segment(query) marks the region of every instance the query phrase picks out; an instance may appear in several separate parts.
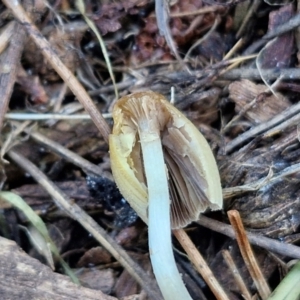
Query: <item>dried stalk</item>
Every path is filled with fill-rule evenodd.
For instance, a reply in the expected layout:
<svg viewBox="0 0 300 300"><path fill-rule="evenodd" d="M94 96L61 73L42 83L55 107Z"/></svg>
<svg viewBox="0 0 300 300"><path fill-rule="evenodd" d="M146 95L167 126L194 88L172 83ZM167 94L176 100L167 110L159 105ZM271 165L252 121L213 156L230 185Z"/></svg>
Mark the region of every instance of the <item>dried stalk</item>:
<svg viewBox="0 0 300 300"><path fill-rule="evenodd" d="M247 267L252 278L259 293L263 300L268 298L271 293L270 289L265 279L257 262L246 234L238 211L232 210L227 212L230 222L235 231L238 244L243 258L246 266Z"/></svg>
<svg viewBox="0 0 300 300"><path fill-rule="evenodd" d="M249 242L254 245L259 246L272 252L277 253L281 255L290 257L300 259L300 247L294 245L281 242L282 241L272 239L267 237L252 233L246 232ZM231 226L221 222L214 220L202 215L200 219L196 222L200 225L225 235L229 237L234 239L236 237L234 231Z"/></svg>
<svg viewBox="0 0 300 300"><path fill-rule="evenodd" d="M173 233L180 243L188 255L193 264L196 269L202 276L205 281L210 288L213 293L218 300L229 300L227 295L215 277L204 259L186 233L182 228L177 230L173 230Z"/></svg>
<svg viewBox="0 0 300 300"><path fill-rule="evenodd" d="M228 250L222 250L222 254L225 261L234 278L237 285L241 293L241 294L245 300L252 300L252 297L243 279L242 278L240 273L236 266L230 253Z"/></svg>

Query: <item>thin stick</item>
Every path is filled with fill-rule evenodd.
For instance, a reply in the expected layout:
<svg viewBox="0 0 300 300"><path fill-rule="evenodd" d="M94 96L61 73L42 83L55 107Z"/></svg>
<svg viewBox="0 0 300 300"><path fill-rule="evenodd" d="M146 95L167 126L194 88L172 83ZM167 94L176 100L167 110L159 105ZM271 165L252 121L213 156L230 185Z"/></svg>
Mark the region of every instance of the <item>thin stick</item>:
<svg viewBox="0 0 300 300"><path fill-rule="evenodd" d="M240 217L239 212L235 210L232 210L227 212L230 222L235 231L238 244L243 258L247 268L257 288L258 292L263 299L267 299L271 292L271 291L267 283L257 262L246 234L244 228L243 224Z"/></svg>
<svg viewBox="0 0 300 300"><path fill-rule="evenodd" d="M247 25L249 20L257 10L262 1L258 0L256 0L252 1L252 6L250 1L249 3L249 7L251 4L251 6L248 10L244 18L243 19L242 24L241 24L239 29L236 34L236 38L240 38L244 32L247 27L246 25Z"/></svg>
<svg viewBox="0 0 300 300"><path fill-rule="evenodd" d="M171 33L171 31L169 25L169 2L164 0L155 0L155 11L157 24L160 34L160 35L164 36L168 46L178 61L183 65L184 65L183 61L180 56L177 50L176 44L173 39Z"/></svg>
<svg viewBox="0 0 300 300"><path fill-rule="evenodd" d="M236 147L242 143L243 143L249 139L254 137L283 122L294 116L298 113L300 112L300 103L293 105L288 108L287 109L270 120L266 122L260 124L240 135L236 138L226 145L226 153L227 153L231 151Z"/></svg>
<svg viewBox="0 0 300 300"><path fill-rule="evenodd" d="M10 41L11 41L12 35L14 32L16 23L15 21L11 21L1 29L0 36L0 55L6 49Z"/></svg>
<svg viewBox="0 0 300 300"><path fill-rule="evenodd" d="M189 11L181 12L171 13L170 16L171 18L180 17L191 16L196 15L205 14L218 11L224 9L224 7L220 5L211 5L213 6L209 6L203 7L197 10L193 11Z"/></svg>
<svg viewBox="0 0 300 300"><path fill-rule="evenodd" d="M39 170L35 165L22 155L15 151L12 150L8 152L9 157L35 179L52 197L58 207L66 211L70 216L81 224L87 231L93 235L95 239L105 247L121 264L137 281L152 299L161 299L160 293L158 291L156 285L139 265L133 261L123 248L118 245L105 231L101 226L97 223L76 204L51 181L47 177L44 173Z"/></svg>
<svg viewBox="0 0 300 300"><path fill-rule="evenodd" d="M240 291L243 298L247 300L251 300L253 298L252 297L243 279L242 278L240 273L229 251L227 250L222 250L222 254L225 261L231 272Z"/></svg>
<svg viewBox="0 0 300 300"><path fill-rule="evenodd" d="M97 108L88 94L84 88L76 78L72 72L66 67L52 48L50 44L42 35L35 25L32 24L32 22L18 1L3 0L3 2L7 7L11 9L15 17L21 22L28 33L30 37L35 43L42 53L52 66L65 82L90 115L93 121L102 135L105 141L108 142L108 137L110 133L110 129L108 125L105 120L99 112Z"/></svg>
<svg viewBox="0 0 300 300"><path fill-rule="evenodd" d="M259 235L252 233L246 232L248 238L250 243L254 245L259 246L265 249L278 254L294 258L300 259L300 247L290 244L285 243L269 238ZM215 220L209 218L203 215L201 215L200 219L196 222L200 225L225 235L231 238L236 238L234 231L231 226Z"/></svg>
<svg viewBox="0 0 300 300"><path fill-rule="evenodd" d="M298 125L300 120L300 115L299 113L294 116L288 119L282 123L270 129L262 135L263 138L267 138L279 133L279 132L283 132L286 128L293 126Z"/></svg>
<svg viewBox="0 0 300 300"><path fill-rule="evenodd" d="M223 61L226 60L230 59L237 51L238 50L243 46L244 41L241 37L236 43L228 52L223 58Z"/></svg>
<svg viewBox="0 0 300 300"><path fill-rule="evenodd" d="M257 69L251 68L237 68L239 69L230 70L220 76L220 79L224 79L233 81L234 80L244 79L255 80L261 80L261 75ZM262 70L262 73L266 80L276 80L277 78L282 76L283 81L284 80L298 80L300 77L300 70L296 68L287 68L283 69L266 69ZM171 72L170 75L172 74Z"/></svg>
<svg viewBox="0 0 300 300"><path fill-rule="evenodd" d="M229 300L229 299L225 292L215 277L204 259L186 233L183 229L173 230L173 233L184 249L188 255L189 258L197 270L201 275L215 296L219 300Z"/></svg>
<svg viewBox="0 0 300 300"><path fill-rule="evenodd" d="M207 33L202 37L195 42L189 49L185 55L184 60L187 60L189 58L192 51L203 42L208 39L209 36L213 33L217 26L220 22L220 18L218 17L217 17L214 22L214 23Z"/></svg>
<svg viewBox="0 0 300 300"><path fill-rule="evenodd" d="M88 114L73 114L69 115L60 113L16 113L10 112L12 113L6 113L5 116L6 119L15 120L31 120L36 121L55 120L90 120L91 116ZM110 118L112 117L111 113L101 114L105 118Z"/></svg>
<svg viewBox="0 0 300 300"><path fill-rule="evenodd" d="M92 173L96 175L100 176L103 174L103 170L98 166L90 162L79 155L68 149L64 147L58 143L52 140L37 132L30 132L30 130L26 129L24 130L36 141L41 144L45 146L68 161L81 168L86 172Z"/></svg>
<svg viewBox="0 0 300 300"><path fill-rule="evenodd" d="M19 65L20 59L23 49L23 47L27 37L24 31L23 26L18 23L14 22L13 24L14 28L14 34L11 39L10 44L2 55L3 59L2 60L1 72L0 77L0 95L1 99L0 104L0 131L3 124L5 113L7 112L8 106L16 79L17 69Z"/></svg>

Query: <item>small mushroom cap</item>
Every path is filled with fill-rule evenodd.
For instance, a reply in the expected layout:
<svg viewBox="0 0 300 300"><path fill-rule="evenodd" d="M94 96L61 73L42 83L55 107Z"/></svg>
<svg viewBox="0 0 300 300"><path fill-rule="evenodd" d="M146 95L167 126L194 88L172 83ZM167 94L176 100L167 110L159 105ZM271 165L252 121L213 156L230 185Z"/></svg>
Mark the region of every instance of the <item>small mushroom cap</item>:
<svg viewBox="0 0 300 300"><path fill-rule="evenodd" d="M143 158L139 141L139 131L144 130L155 133L159 132L161 138L168 177L171 203L171 219L172 229L181 228L198 219L200 214L208 208L214 210L221 209L223 204L222 192L219 174L215 159L209 145L206 140L196 127L178 110L161 95L150 91L133 94L123 97L117 102L113 110L114 128L109 140L112 172L120 191L140 217L147 223L147 185L143 169Z"/></svg>

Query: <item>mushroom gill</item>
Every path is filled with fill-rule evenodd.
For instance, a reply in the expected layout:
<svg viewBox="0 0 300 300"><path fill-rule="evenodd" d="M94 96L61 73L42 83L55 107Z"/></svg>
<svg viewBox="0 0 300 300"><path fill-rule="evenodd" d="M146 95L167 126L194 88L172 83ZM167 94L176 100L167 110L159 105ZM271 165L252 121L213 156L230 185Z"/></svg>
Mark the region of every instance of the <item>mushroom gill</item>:
<svg viewBox="0 0 300 300"><path fill-rule="evenodd" d="M114 107L113 116L115 124L110 139L110 150L112 169L116 182L121 192L131 205L145 222L147 222L147 184L143 168L143 158L140 145L141 131L146 130L151 134L146 136L149 139L159 132L163 148L164 158L168 175L168 180L171 204L171 217L172 229L181 228L198 219L200 214L208 208L215 210L222 208L222 193L219 174L213 154L206 140L194 125L180 112L161 95L153 92L147 91L126 96L120 99Z"/></svg>

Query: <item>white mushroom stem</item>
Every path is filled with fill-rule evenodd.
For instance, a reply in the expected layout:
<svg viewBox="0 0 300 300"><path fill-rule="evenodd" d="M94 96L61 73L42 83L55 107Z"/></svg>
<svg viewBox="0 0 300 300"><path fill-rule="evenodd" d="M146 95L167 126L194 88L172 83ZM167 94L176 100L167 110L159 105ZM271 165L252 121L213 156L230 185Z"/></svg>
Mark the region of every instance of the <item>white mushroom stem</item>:
<svg viewBox="0 0 300 300"><path fill-rule="evenodd" d="M219 172L212 152L207 142L196 127L161 95L148 90L123 97L116 104L113 111L114 126L112 135L110 137L110 151L112 171L117 184L121 192L138 214L149 225L149 241L150 255L154 273L165 300L182 300L191 299L178 272L172 250L171 235L171 223L174 228L181 228L198 219L200 213L209 208L213 210L221 209L223 204ZM226 295L219 285L211 280L212 273L207 273L208 284L215 293L218 299L227 299ZM175 206L171 208L168 181L170 175L170 185ZM167 174L163 153L162 142L165 148L166 160L171 173ZM202 258L201 270L205 262Z"/></svg>
<svg viewBox="0 0 300 300"><path fill-rule="evenodd" d="M147 181L148 193L148 210L149 248L151 261L154 273L159 286L165 300L187 300L191 299L182 280L181 276L178 271L175 261L172 246L171 236L170 207L170 201L167 176L160 136L159 132L154 133L144 128L140 128L139 132L144 162L144 168Z"/></svg>

